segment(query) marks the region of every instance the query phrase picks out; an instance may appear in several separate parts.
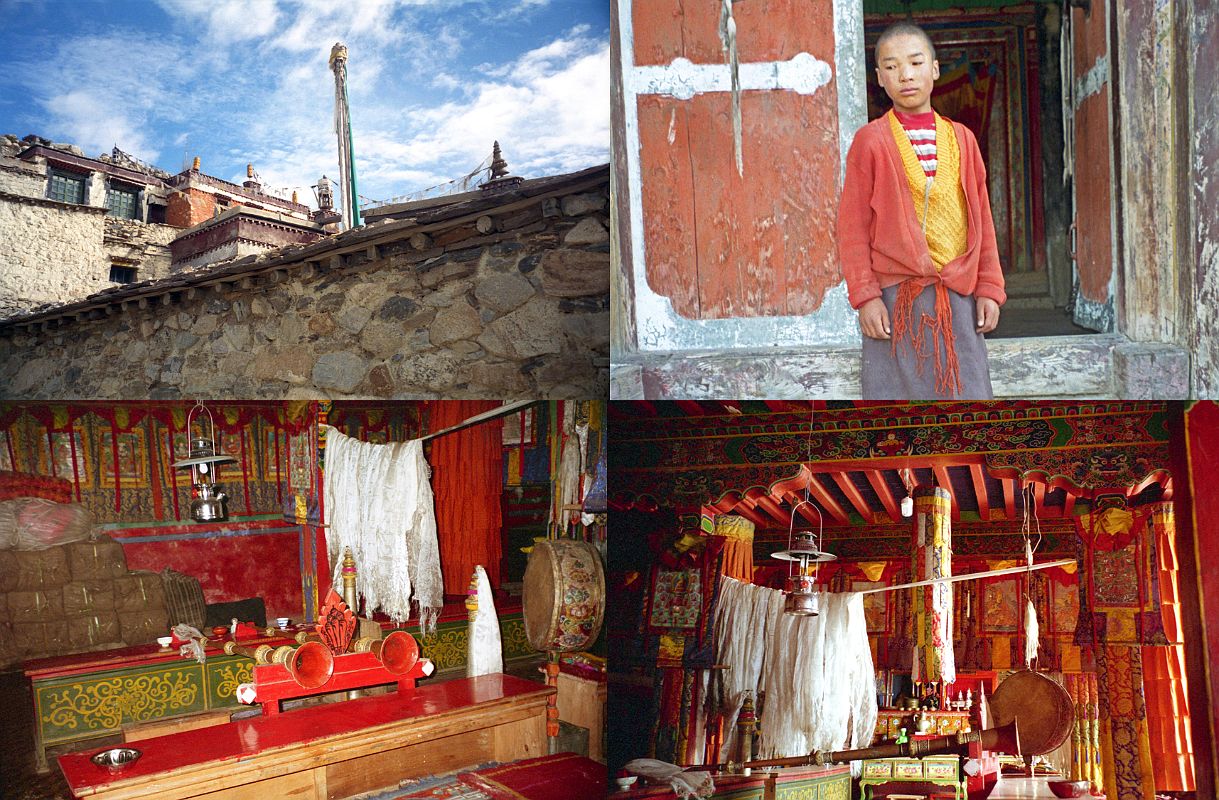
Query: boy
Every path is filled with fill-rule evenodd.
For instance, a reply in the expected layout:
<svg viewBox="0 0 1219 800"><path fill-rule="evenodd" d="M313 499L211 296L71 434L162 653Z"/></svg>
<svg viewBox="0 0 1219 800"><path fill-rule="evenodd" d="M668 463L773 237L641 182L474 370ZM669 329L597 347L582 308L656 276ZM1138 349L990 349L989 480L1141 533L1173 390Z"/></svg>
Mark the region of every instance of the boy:
<svg viewBox="0 0 1219 800"><path fill-rule="evenodd" d="M884 30L876 44L876 73L894 108L858 131L849 152L838 219L838 248L851 304L859 313L863 339L862 392L864 399L992 398L984 335L997 327L1000 306L1006 299L981 155L973 134L962 125L943 119L931 109L930 98L939 70L931 40L919 26L901 21Z"/></svg>

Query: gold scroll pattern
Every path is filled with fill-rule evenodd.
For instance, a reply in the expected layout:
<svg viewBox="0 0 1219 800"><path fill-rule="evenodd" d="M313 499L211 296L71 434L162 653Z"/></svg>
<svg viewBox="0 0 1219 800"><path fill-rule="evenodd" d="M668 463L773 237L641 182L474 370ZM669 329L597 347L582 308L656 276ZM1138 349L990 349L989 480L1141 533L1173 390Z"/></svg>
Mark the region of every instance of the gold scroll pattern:
<svg viewBox="0 0 1219 800"><path fill-rule="evenodd" d="M103 730L120 728L123 722L158 718L192 708L198 700L200 685L198 676L182 671L174 671L116 677L45 689L41 697L42 721L44 725L63 730ZM53 732L48 732L47 739L55 738Z"/></svg>
<svg viewBox="0 0 1219 800"><path fill-rule="evenodd" d="M438 626L435 634L419 639L422 655L432 660L438 670L461 667L466 664L468 657L468 626L466 621ZM502 647L504 658L509 659L533 654L535 652L528 642L522 616L511 616L500 619Z"/></svg>
<svg viewBox="0 0 1219 800"><path fill-rule="evenodd" d="M226 703L235 696L236 689L240 684L251 682L254 662L248 658L210 670L211 685L215 700L222 704Z"/></svg>
<svg viewBox="0 0 1219 800"><path fill-rule="evenodd" d="M776 800L850 800L851 794L851 781L848 775L843 774L817 779L813 781L788 784L778 784L775 788L775 794Z"/></svg>

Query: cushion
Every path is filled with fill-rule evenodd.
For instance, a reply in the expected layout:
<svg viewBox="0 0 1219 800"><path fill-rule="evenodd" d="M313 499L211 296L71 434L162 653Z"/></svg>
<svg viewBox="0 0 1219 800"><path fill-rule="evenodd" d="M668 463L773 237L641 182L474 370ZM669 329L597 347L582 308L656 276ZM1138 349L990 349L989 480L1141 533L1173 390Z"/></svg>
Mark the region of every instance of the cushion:
<svg viewBox="0 0 1219 800"><path fill-rule="evenodd" d="M252 622L259 628L267 627L265 601L260 597L237 601L209 604L206 608L206 616L205 625L209 628L222 625L229 626L233 617L242 622Z"/></svg>
<svg viewBox="0 0 1219 800"><path fill-rule="evenodd" d="M167 567L161 574L170 626L184 623L195 628L201 632L205 632L206 608L204 597L199 580L176 571Z"/></svg>

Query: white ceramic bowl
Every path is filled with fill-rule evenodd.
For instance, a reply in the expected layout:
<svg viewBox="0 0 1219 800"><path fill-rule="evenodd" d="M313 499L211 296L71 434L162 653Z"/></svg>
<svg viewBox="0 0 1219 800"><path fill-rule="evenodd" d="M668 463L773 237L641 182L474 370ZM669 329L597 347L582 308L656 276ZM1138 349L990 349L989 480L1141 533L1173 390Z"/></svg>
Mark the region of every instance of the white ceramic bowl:
<svg viewBox="0 0 1219 800"><path fill-rule="evenodd" d="M158 645L163 649L169 649L170 646L173 640L173 636L165 636L163 637L158 637L156 640Z"/></svg>
<svg viewBox="0 0 1219 800"><path fill-rule="evenodd" d="M637 780L637 776L628 776L624 777L615 778L615 781L621 791L627 791Z"/></svg>

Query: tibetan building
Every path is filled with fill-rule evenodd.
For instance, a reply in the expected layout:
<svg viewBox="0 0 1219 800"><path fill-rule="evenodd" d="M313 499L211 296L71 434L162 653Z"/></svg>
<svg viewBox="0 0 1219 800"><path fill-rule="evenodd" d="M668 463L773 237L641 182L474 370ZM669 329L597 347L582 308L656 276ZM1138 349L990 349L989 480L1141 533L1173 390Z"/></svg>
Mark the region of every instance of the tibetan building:
<svg viewBox="0 0 1219 800"><path fill-rule="evenodd" d="M1219 436L1219 408L1212 403L1034 401L901 405L857 402L683 401L611 403L609 446L613 542L610 566L610 769L623 778L646 776L714 798L985 798L1102 796L1124 800L1215 796L1213 719L1219 718L1214 550L1219 508L1209 487ZM673 789L640 783L619 798L673 797Z"/></svg>
<svg viewBox="0 0 1219 800"><path fill-rule="evenodd" d="M565 797L598 797L604 792L604 678L605 403L436 401L423 402L0 402L0 686L10 725L3 770L5 797L312 798L537 797L536 785L562 787Z"/></svg>

